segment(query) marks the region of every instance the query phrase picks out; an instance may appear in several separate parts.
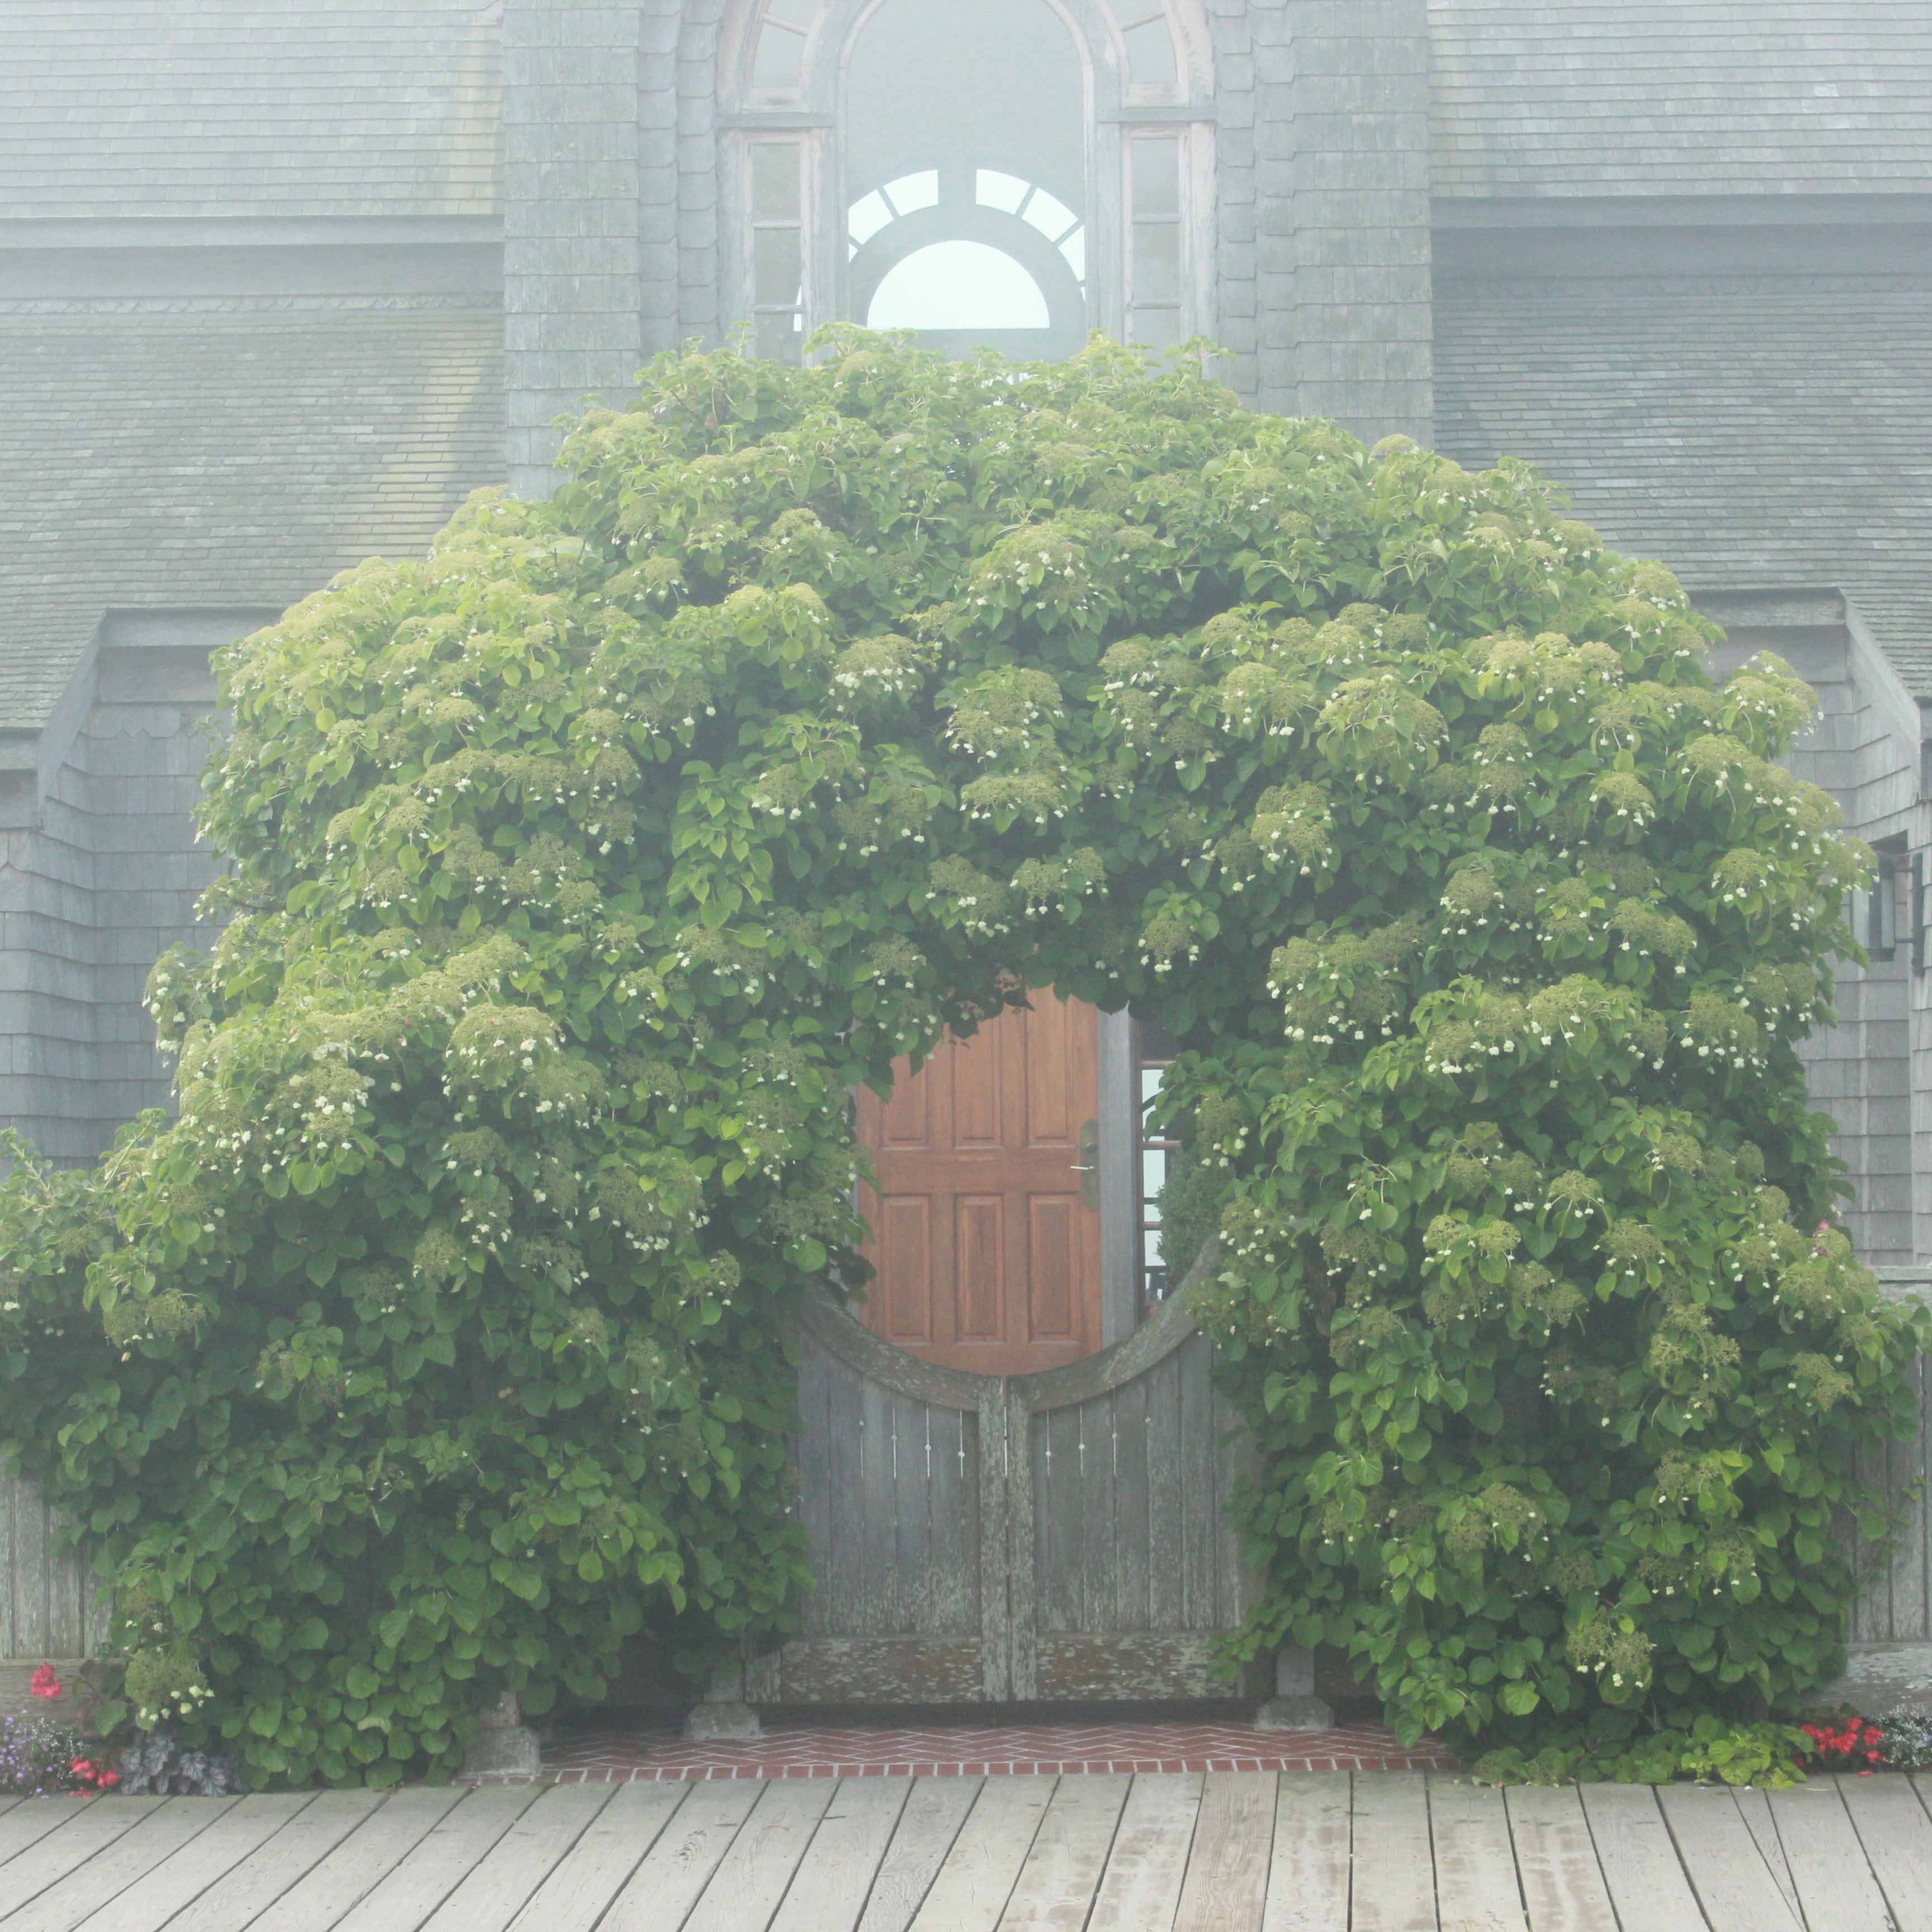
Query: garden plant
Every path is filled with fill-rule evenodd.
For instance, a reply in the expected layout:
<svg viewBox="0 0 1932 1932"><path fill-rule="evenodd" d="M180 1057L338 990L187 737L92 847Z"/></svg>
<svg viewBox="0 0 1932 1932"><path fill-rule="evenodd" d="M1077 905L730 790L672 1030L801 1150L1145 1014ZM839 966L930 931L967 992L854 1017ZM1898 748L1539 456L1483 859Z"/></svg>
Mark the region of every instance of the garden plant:
<svg viewBox="0 0 1932 1932"><path fill-rule="evenodd" d="M0 1190L0 1442L84 1527L120 1617L128 1714L237 1754L256 1784L445 1775L506 1690L533 1713L604 1693L632 1639L687 1665L794 1628L808 1576L784 1454L795 1359L788 1317L816 1282L862 1282L850 1090L1012 1005L1066 994L1142 1014L1181 1044L1166 1096L1191 1149L1197 1221L1221 1246L1197 1307L1259 1448L1238 1514L1265 1588L1229 1661L1289 1643L1340 1646L1406 1736L1430 1727L1507 1750L1622 1750L1789 1713L1840 1666L1851 1591L1834 1517L1884 1528L1854 1457L1910 1424L1916 1319L1882 1302L1834 1221L1835 1172L1796 1049L1826 1019L1844 895L1866 872L1826 796L1775 764L1810 715L1810 693L1774 659L1712 683L1712 630L1665 568L1615 556L1525 466L1469 474L1442 454L1247 412L1190 356L1162 370L1105 343L1053 368L954 362L842 328L801 369L695 352L652 364L635 405L578 424L553 502L474 499L424 559L364 564L219 661L232 732L208 770L202 830L224 858L213 956L163 962L152 1004L178 1066L178 1119L145 1119L88 1174L20 1163Z"/></svg>

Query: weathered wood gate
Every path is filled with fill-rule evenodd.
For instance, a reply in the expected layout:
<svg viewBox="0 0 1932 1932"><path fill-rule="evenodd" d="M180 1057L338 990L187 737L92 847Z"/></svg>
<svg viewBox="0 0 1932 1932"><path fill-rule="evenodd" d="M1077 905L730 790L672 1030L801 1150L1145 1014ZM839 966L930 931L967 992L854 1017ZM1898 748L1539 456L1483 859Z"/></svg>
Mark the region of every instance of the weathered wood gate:
<svg viewBox="0 0 1932 1932"><path fill-rule="evenodd" d="M1178 1295L1127 1339L1087 1360L1035 1375L993 1378L920 1361L883 1341L828 1296L809 1306L803 1322L798 1461L801 1508L817 1588L806 1605L803 1634L746 1670L743 1694L753 1703L958 1703L1212 1697L1240 1688L1210 1672L1212 1637L1240 1624L1251 1592L1225 1507L1243 1453L1234 1416L1211 1384L1211 1352Z"/></svg>

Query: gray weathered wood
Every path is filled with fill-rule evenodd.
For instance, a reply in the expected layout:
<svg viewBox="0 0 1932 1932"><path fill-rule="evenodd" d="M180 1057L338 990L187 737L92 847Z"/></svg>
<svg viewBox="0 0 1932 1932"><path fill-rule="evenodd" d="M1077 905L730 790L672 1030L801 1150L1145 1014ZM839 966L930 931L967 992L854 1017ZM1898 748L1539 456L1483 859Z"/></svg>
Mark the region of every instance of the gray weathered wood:
<svg viewBox="0 0 1932 1932"><path fill-rule="evenodd" d="M48 1506L36 1486L28 1480L0 1474L0 1658L33 1662L82 1659L99 1648L104 1616L94 1601L98 1586L80 1552L63 1544L57 1533L64 1519Z"/></svg>
<svg viewBox="0 0 1932 1932"><path fill-rule="evenodd" d="M1282 1772L1279 1778L1272 1860L1263 1932L1330 1932L1348 1924L1351 1909L1352 1780L1346 1773Z"/></svg>
<svg viewBox="0 0 1932 1932"><path fill-rule="evenodd" d="M524 1905L511 1925L510 1932L591 1932L626 1882L669 1825L694 1784L664 1780L620 1785L550 1875Z"/></svg>
<svg viewBox="0 0 1932 1932"><path fill-rule="evenodd" d="M984 1780L975 1777L917 1780L907 1798L865 1906L856 1932L907 1932L975 1802Z"/></svg>
<svg viewBox="0 0 1932 1932"><path fill-rule="evenodd" d="M1354 1781L1352 1827L1354 1854L1351 1924L1356 1932L1434 1932L1437 1924L1426 1778L1420 1773L1394 1773L1357 1778Z"/></svg>
<svg viewBox="0 0 1932 1932"><path fill-rule="evenodd" d="M1581 1786L1580 1794L1602 1870L1622 1932L1682 1932L1704 1923L1694 1893L1685 1876L1652 1786L1592 1783Z"/></svg>
<svg viewBox="0 0 1932 1932"><path fill-rule="evenodd" d="M1766 1796L1808 1932L1868 1932L1868 1928L1885 1927L1887 1915L1885 1897L1872 1871L1834 1779L1826 1778Z"/></svg>
<svg viewBox="0 0 1932 1932"><path fill-rule="evenodd" d="M316 1795L280 1827L274 1834L165 1924L162 1932L244 1932L382 1805L380 1795L367 1792L337 1792ZM250 1798L244 1809L267 1802ZM312 1923L330 1922L318 1916Z"/></svg>
<svg viewBox="0 0 1932 1932"><path fill-rule="evenodd" d="M772 1924L771 1932L854 1932L913 1784L910 1778L848 1779L839 1780Z"/></svg>
<svg viewBox="0 0 1932 1932"><path fill-rule="evenodd" d="M424 1924L425 1932L502 1932L608 1803L615 1786L587 1784L545 1789L514 1820Z"/></svg>
<svg viewBox="0 0 1932 1932"><path fill-rule="evenodd" d="M249 1927L249 1932L316 1932L316 1927L332 1927L419 1846L470 1794L460 1790L418 1789L396 1792L356 1827L304 1875L287 1888Z"/></svg>
<svg viewBox="0 0 1932 1932"><path fill-rule="evenodd" d="M1175 1932L1258 1932L1265 1904L1277 1796L1276 1778L1274 1773L1221 1772L1206 1775L1189 1862L1174 1922Z"/></svg>
<svg viewBox="0 0 1932 1932"><path fill-rule="evenodd" d="M400 1862L337 1922L340 1932L415 1932L459 1886L539 1795L540 1786L494 1786L476 1790L439 1819Z"/></svg>
<svg viewBox="0 0 1932 1932"><path fill-rule="evenodd" d="M62 1798L43 1798L22 1801L0 1819L0 1871L16 1856L78 1816L81 1810L97 1801Z"/></svg>
<svg viewBox="0 0 1932 1932"><path fill-rule="evenodd" d="M1734 1789L1733 1798L1765 1862L1793 1917L1802 1918L1798 1892L1792 1875L1778 1828L1771 1814L1768 1792L1756 1786Z"/></svg>
<svg viewBox="0 0 1932 1932"><path fill-rule="evenodd" d="M740 1830L769 1787L759 1780L702 1782L692 1791L668 1827L662 1831L599 1924L599 1932L674 1932L680 1927L731 1846Z"/></svg>
<svg viewBox="0 0 1932 1932"><path fill-rule="evenodd" d="M1526 1932L1526 1921L1516 1879L1508 1816L1502 1791L1439 1778L1430 1781L1430 1826L1434 1856L1437 1916L1443 1932Z"/></svg>
<svg viewBox="0 0 1932 1932"><path fill-rule="evenodd" d="M1104 1869L1131 1780L1128 1777L1102 1774L1063 1778L1042 1820L998 1924L1001 1932L1040 1932L1040 1928L1060 1928L1060 1932L1082 1932Z"/></svg>
<svg viewBox="0 0 1932 1932"><path fill-rule="evenodd" d="M824 1778L772 1781L737 1834L699 1901L686 1921L686 1932L763 1932L776 1912L828 1806L836 1781Z"/></svg>
<svg viewBox="0 0 1932 1932"><path fill-rule="evenodd" d="M1574 1786L1554 1789L1512 1788L1505 1794L1523 1901L1533 1932L1617 1932L1616 1917L1578 1792Z"/></svg>
<svg viewBox="0 0 1932 1932"><path fill-rule="evenodd" d="M1198 1773L1140 1775L1132 1781L1088 1924L1088 1932L1147 1932L1147 1928L1170 1928L1178 1910L1200 1804L1202 1779Z"/></svg>
<svg viewBox="0 0 1932 1932"><path fill-rule="evenodd" d="M212 1826L238 1802L233 1799L175 1798L165 1801L107 1846L80 1864L2 1921L12 1932L70 1932L98 1910L153 1875L157 1868Z"/></svg>
<svg viewBox="0 0 1932 1932"><path fill-rule="evenodd" d="M1932 1932L1932 1821L1906 1778L1888 1777L1838 1780L1843 1798L1866 1858L1887 1900L1899 1932Z"/></svg>
<svg viewBox="0 0 1932 1932"><path fill-rule="evenodd" d="M1658 1798L1682 1862L1712 1932L1802 1932L1800 1924L1760 1852L1729 1789L1659 1786Z"/></svg>
<svg viewBox="0 0 1932 1932"><path fill-rule="evenodd" d="M100 1853L128 1831L172 1801L158 1798L96 1799L40 1799L50 1807L72 1808L55 1830L28 1844L16 1844L0 1869L0 1900L14 1909L32 1899ZM0 1829L0 1850L9 1834Z"/></svg>
<svg viewBox="0 0 1932 1932"><path fill-rule="evenodd" d="M999 1777L983 1780L970 1813L962 1824L911 1924L914 1932L994 1932L1059 1780L1048 1778Z"/></svg>
<svg viewBox="0 0 1932 1932"><path fill-rule="evenodd" d="M315 1799L313 1792L259 1796L236 1804L86 1921L88 1932L154 1932L176 1915L188 1912L230 1871L280 1832Z"/></svg>

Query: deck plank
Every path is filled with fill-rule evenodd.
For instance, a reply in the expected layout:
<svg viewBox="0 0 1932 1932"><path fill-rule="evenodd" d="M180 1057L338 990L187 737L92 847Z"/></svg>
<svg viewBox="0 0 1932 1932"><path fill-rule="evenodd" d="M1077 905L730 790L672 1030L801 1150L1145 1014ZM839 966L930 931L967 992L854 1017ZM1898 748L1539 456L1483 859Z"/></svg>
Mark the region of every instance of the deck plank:
<svg viewBox="0 0 1932 1932"><path fill-rule="evenodd" d="M1658 1786L1659 1800L1682 1862L1712 1932L1802 1932L1730 1789L1677 1786Z"/></svg>
<svg viewBox="0 0 1932 1932"><path fill-rule="evenodd" d="M907 1932L975 1803L984 1780L975 1778L928 1778L916 1782L906 1802L872 1886L857 1932Z"/></svg>
<svg viewBox="0 0 1932 1932"><path fill-rule="evenodd" d="M911 1924L914 1932L994 1932L1059 1780L1054 1777L994 1777L986 1780Z"/></svg>
<svg viewBox="0 0 1932 1932"><path fill-rule="evenodd" d="M1533 1932L1617 1932L1616 1920L1594 1845L1576 1786L1556 1788L1513 1787L1505 1795L1526 1911Z"/></svg>
<svg viewBox="0 0 1932 1932"><path fill-rule="evenodd" d="M298 1878L248 1928L248 1932L317 1932L334 1925L420 1844L470 1794L460 1789L418 1787L393 1793L307 1873Z"/></svg>
<svg viewBox="0 0 1932 1932"><path fill-rule="evenodd" d="M233 1868L284 1828L315 1799L314 1792L253 1796L242 1800L86 1922L88 1932L152 1932L191 1906Z"/></svg>
<svg viewBox="0 0 1932 1932"><path fill-rule="evenodd" d="M674 1932L682 1926L748 1818L769 1788L765 1781L747 1779L698 1781L598 1924L598 1932Z"/></svg>
<svg viewBox="0 0 1932 1932"><path fill-rule="evenodd" d="M1272 1772L1210 1772L1205 1775L1193 1840L1174 1924L1174 1932L1259 1932L1267 1897L1278 1792L1277 1775Z"/></svg>
<svg viewBox="0 0 1932 1932"><path fill-rule="evenodd" d="M1125 1774L1090 1774L1063 1778L1041 1823L998 1924L1000 1932L1083 1932L1110 1852L1132 1779Z"/></svg>
<svg viewBox="0 0 1932 1932"><path fill-rule="evenodd" d="M686 1922L686 1932L764 1932L777 1910L823 1817L838 1780L830 1779L772 1780L766 1793L740 1832Z"/></svg>
<svg viewBox="0 0 1932 1932"><path fill-rule="evenodd" d="M502 1932L560 1864L569 1856L578 1839L608 1803L616 1787L608 1784L554 1786L542 1790L534 1802L514 1820L424 1924L424 1932Z"/></svg>
<svg viewBox="0 0 1932 1932"><path fill-rule="evenodd" d="M167 1800L116 1840L0 1922L12 1932L70 1932L93 1913L142 1882L181 1848L199 1837L241 1802L238 1799L180 1798Z"/></svg>
<svg viewBox="0 0 1932 1932"><path fill-rule="evenodd" d="M1932 1932L1932 1820L1905 1777L1838 1779L1841 1795L1868 1862L1886 1898L1899 1932Z"/></svg>
<svg viewBox="0 0 1932 1932"><path fill-rule="evenodd" d="M1357 1774L1352 1789L1353 1874L1350 1924L1353 1932L1435 1932L1438 1926L1426 1775L1418 1772L1386 1772Z"/></svg>
<svg viewBox="0 0 1932 1932"><path fill-rule="evenodd" d="M166 1922L161 1932L243 1932L382 1806L382 1795L368 1791L340 1791L316 1795L266 1842L227 1872L213 1886ZM311 1923L325 1925L332 1922L319 1916Z"/></svg>
<svg viewBox="0 0 1932 1932"><path fill-rule="evenodd" d="M1280 1775L1268 1896L1263 1922L1264 1932L1337 1932L1349 1923L1352 1825L1351 1778L1347 1772L1283 1772Z"/></svg>
<svg viewBox="0 0 1932 1932"><path fill-rule="evenodd" d="M1872 1870L1835 1779L1823 1778L1790 1790L1768 1793L1770 1809L1798 1894L1802 1914L1809 1932L1863 1932L1886 1926L1888 1916L1886 1898Z"/></svg>
<svg viewBox="0 0 1932 1932"><path fill-rule="evenodd" d="M88 1810L98 1807L102 1800L73 1798L43 1798L24 1800L0 1821L0 1868L56 1830L72 1822ZM4 1869L0 1869L0 1900L5 1898ZM117 1801L117 1806L130 1801Z"/></svg>
<svg viewBox="0 0 1932 1932"><path fill-rule="evenodd" d="M509 1932L591 1932L631 1875L675 1816L678 1808L694 1786L691 1783L668 1780L620 1784L562 1861L512 1920Z"/></svg>
<svg viewBox="0 0 1932 1932"><path fill-rule="evenodd" d="M1734 1788L1734 1799L1771 1875L1778 1887L1792 1916L1802 1920L1803 1916L1798 1893L1776 1823L1772 1816L1768 1791L1754 1787Z"/></svg>
<svg viewBox="0 0 1932 1932"><path fill-rule="evenodd" d="M416 1932L536 1799L543 1787L524 1784L473 1790L436 1822L390 1870L336 1922L340 1932Z"/></svg>
<svg viewBox="0 0 1932 1932"><path fill-rule="evenodd" d="M0 1921L105 1851L128 1832L175 1800L152 1798L38 1801L70 1808L52 1832L38 1838L30 1846L18 1846L0 1870Z"/></svg>
<svg viewBox="0 0 1932 1932"><path fill-rule="evenodd" d="M1196 1828L1203 1782L1199 1774L1148 1774L1133 1779L1088 1924L1088 1932L1170 1932L1176 1915Z"/></svg>
<svg viewBox="0 0 1932 1932"><path fill-rule="evenodd" d="M1441 1778L1429 1780L1429 1819L1435 1866L1437 1916L1443 1932L1527 1932L1527 1922L1515 1870L1512 1840L1506 1804L1501 1790Z"/></svg>
<svg viewBox="0 0 1932 1932"><path fill-rule="evenodd" d="M913 1785L911 1778L848 1778L839 1781L772 1923L772 1932L854 1932Z"/></svg>
<svg viewBox="0 0 1932 1932"><path fill-rule="evenodd" d="M1622 1932L1684 1932L1706 1923L1694 1892L1684 1873L1653 1788L1648 1785L1607 1784L1584 1784L1579 1791L1598 1858Z"/></svg>

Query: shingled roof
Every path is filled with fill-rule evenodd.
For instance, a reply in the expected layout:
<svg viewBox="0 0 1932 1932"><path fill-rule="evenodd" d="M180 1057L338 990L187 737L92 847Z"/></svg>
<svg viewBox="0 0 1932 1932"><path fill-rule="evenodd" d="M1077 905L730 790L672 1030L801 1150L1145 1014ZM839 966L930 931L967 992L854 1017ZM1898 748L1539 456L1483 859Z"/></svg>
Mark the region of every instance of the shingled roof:
<svg viewBox="0 0 1932 1932"><path fill-rule="evenodd" d="M1932 188L1932 7L1924 0L1430 0L1434 193L1448 197L1922 192Z"/></svg>
<svg viewBox="0 0 1932 1932"><path fill-rule="evenodd" d="M104 613L111 608L278 607L370 554L418 554L472 488L502 480L500 316L472 310L290 304L223 308L184 304L182 311L0 313L0 421L5 422L8 461L0 470L0 729L37 729L64 690Z"/></svg>
<svg viewBox="0 0 1932 1932"><path fill-rule="evenodd" d="M1932 282L1922 277L1807 279L1489 283L1438 291L1436 369L1440 446L1472 468L1509 454L1531 459L1571 491L1577 512L1627 554L1663 557L1694 591L1834 584L1858 602L1910 689L1932 697L1932 444L1927 437L1927 370L1932 366Z"/></svg>
<svg viewBox="0 0 1932 1932"><path fill-rule="evenodd" d="M499 4L455 0L0 0L0 217L20 218L472 215L495 211L500 82Z"/></svg>

